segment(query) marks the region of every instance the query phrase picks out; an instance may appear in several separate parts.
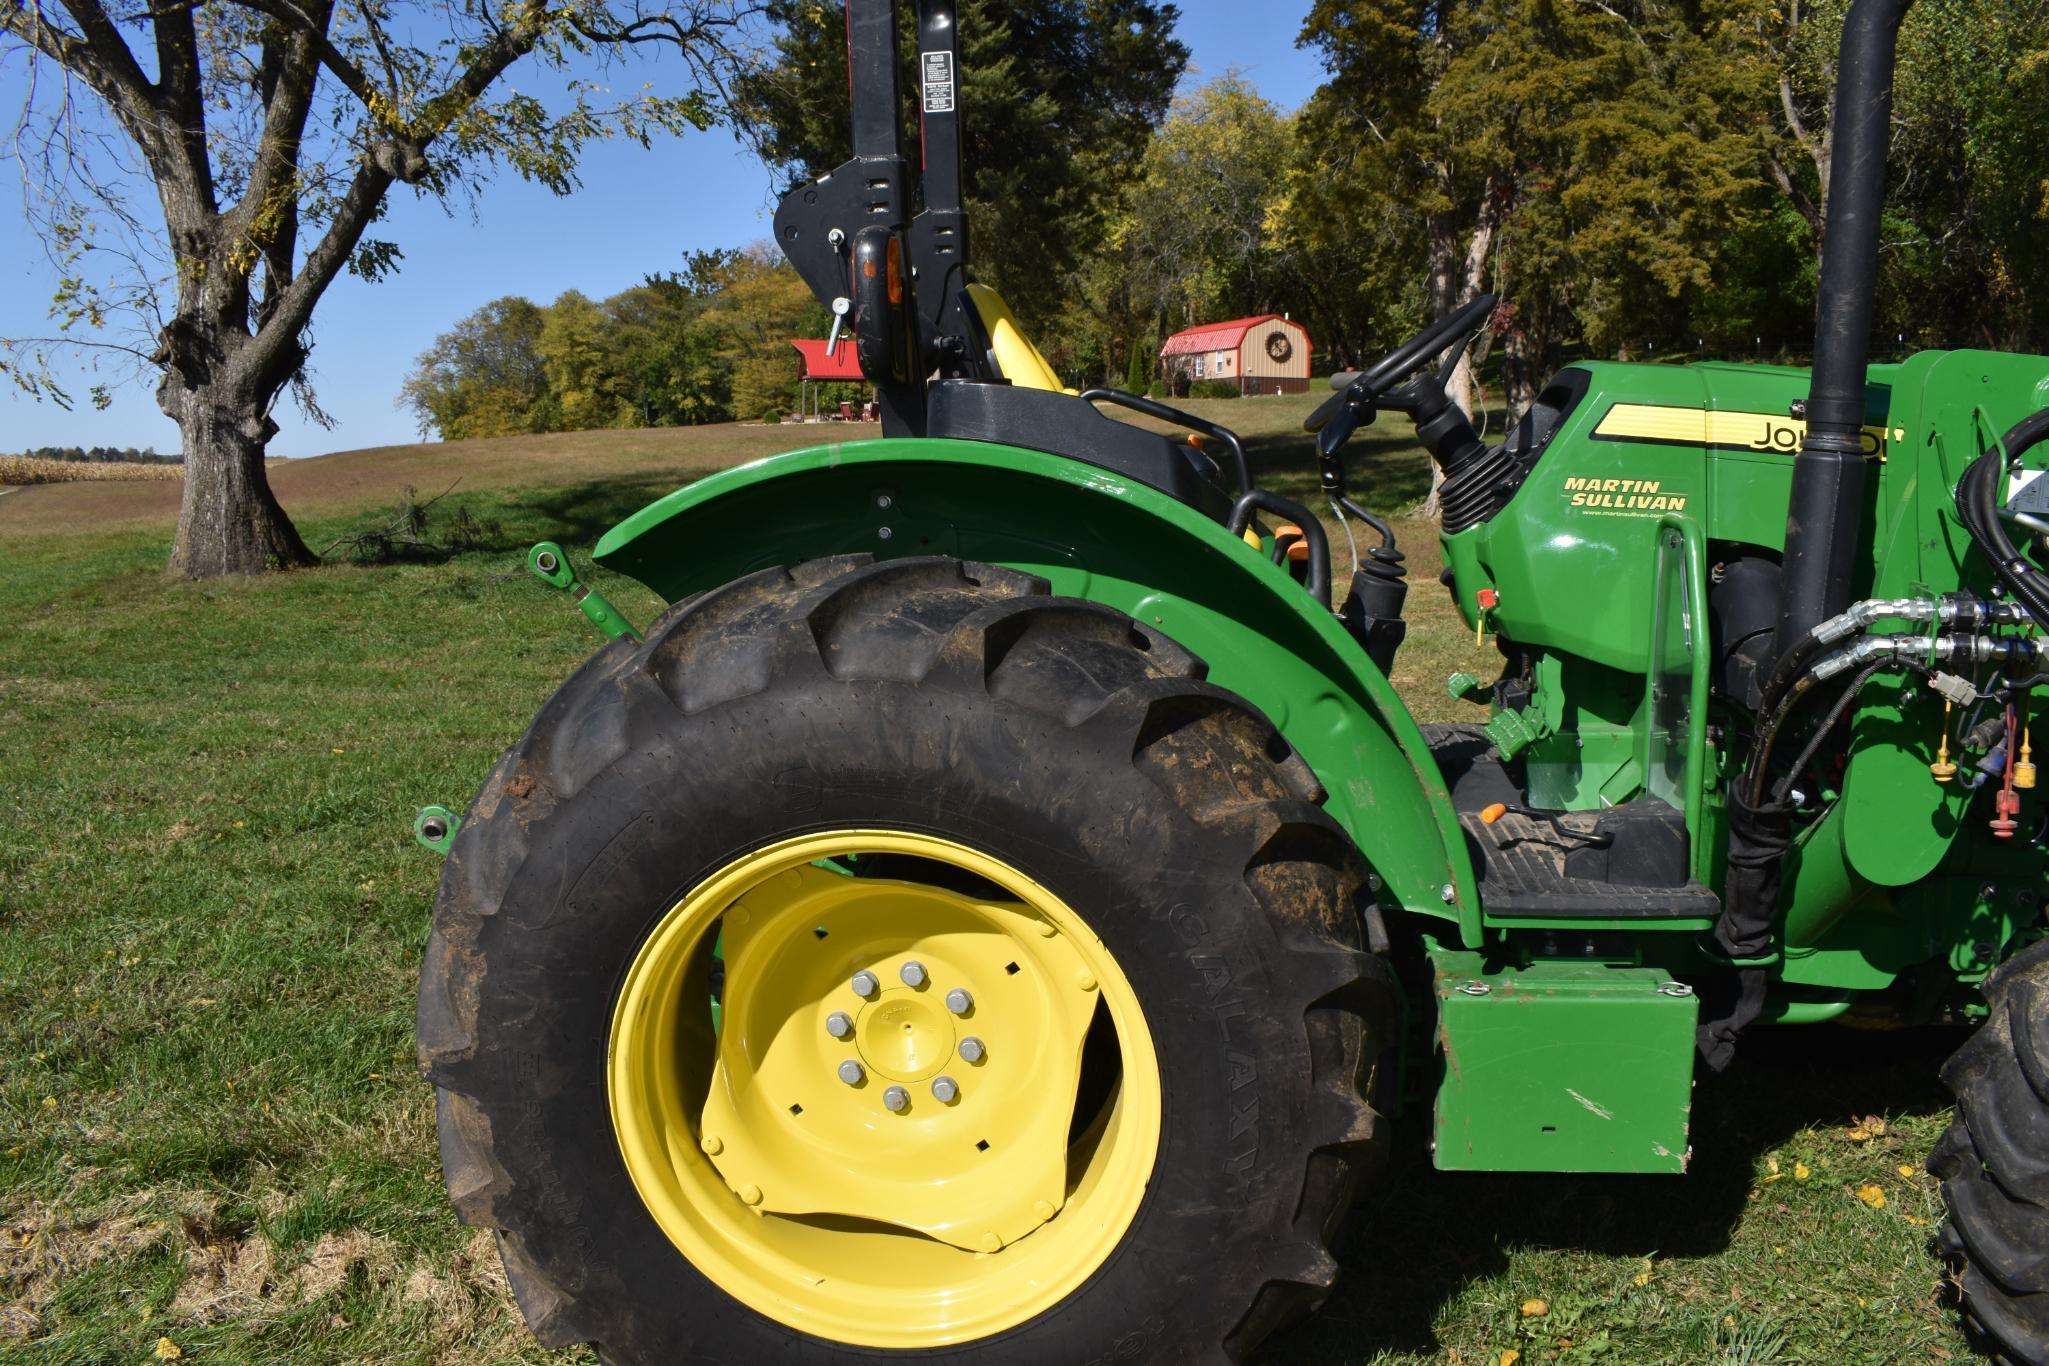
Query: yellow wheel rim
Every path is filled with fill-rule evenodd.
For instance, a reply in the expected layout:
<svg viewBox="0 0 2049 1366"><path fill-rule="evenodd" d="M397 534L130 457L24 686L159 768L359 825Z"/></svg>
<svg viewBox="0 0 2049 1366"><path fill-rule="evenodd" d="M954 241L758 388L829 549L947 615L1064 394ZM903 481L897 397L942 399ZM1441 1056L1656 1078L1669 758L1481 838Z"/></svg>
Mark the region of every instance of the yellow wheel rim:
<svg viewBox="0 0 2049 1366"><path fill-rule="evenodd" d="M640 1197L674 1246L721 1289L767 1317L826 1340L905 1350L968 1341L1012 1328L1066 1299L1112 1254L1136 1215L1157 1155L1161 1126L1159 1065L1135 993L1105 945L1063 901L1003 862L947 839L899 832L851 829L791 839L734 860L697 886L662 918L628 969L607 1048L609 1107L622 1156ZM848 876L845 863L879 855L909 856L917 878ZM714 940L723 945L722 1021L715 1031L709 1001Z"/></svg>

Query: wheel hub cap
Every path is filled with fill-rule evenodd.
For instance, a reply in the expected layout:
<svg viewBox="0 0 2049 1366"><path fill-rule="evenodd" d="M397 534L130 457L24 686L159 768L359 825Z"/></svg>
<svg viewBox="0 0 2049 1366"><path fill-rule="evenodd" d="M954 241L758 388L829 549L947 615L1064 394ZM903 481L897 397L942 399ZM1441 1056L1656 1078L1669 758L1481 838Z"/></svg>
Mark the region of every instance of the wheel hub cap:
<svg viewBox="0 0 2049 1366"><path fill-rule="evenodd" d="M1094 930L1049 890L999 860L940 836L846 828L794 838L737 858L693 887L651 930L622 981L608 1046L608 1105L622 1160L648 1212L680 1252L725 1292L772 1320L828 1340L884 1349L941 1348L1013 1329L1070 1297L1121 1243L1139 1212L1160 1146L1162 1101L1158 1060L1135 992ZM846 875L865 856L902 858L893 870L939 882Z"/></svg>
<svg viewBox="0 0 2049 1366"><path fill-rule="evenodd" d="M725 919L725 1022L700 1126L722 1142L713 1163L731 1190L759 1189L758 1213L851 1218L898 1226L970 1251L989 1252L1018 1240L1058 1213L1066 1203L1068 1136L1087 1031L1097 1005L1093 978L1071 939L1027 907L911 883L853 877L807 865L788 870L736 900ZM967 988L985 1059L972 1065L957 1054L961 1020L948 1011L944 997L955 988ZM860 969L897 983L904 960L922 965L918 986L892 985L863 1001L850 984ZM950 1066L961 1072L950 1104L922 1085ZM856 1012L852 1041L835 1040L826 1022L834 1012ZM851 1056L866 1068L862 1082L838 1085L835 1070Z"/></svg>

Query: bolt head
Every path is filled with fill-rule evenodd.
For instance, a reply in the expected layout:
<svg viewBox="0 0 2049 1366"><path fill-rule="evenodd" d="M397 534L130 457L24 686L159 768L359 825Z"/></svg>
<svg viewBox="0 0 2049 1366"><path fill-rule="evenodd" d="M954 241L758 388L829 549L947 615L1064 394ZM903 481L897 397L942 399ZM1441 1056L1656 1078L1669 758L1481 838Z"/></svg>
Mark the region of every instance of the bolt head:
<svg viewBox="0 0 2049 1366"><path fill-rule="evenodd" d="M763 1198L763 1192L758 1186L750 1183L742 1186L737 1193L742 1201L749 1206L759 1205Z"/></svg>
<svg viewBox="0 0 2049 1366"><path fill-rule="evenodd" d="M887 526L882 526L877 530L878 539L886 541L892 539L893 535L893 531L891 527Z"/></svg>
<svg viewBox="0 0 2049 1366"><path fill-rule="evenodd" d="M883 1102L886 1108L893 1113L901 1113L908 1109L910 1102L909 1094L904 1087L892 1085L883 1092Z"/></svg>
<svg viewBox="0 0 2049 1366"><path fill-rule="evenodd" d="M1089 969L1085 967L1076 970L1074 977L1075 986L1084 991L1094 991L1097 986L1097 979Z"/></svg>
<svg viewBox="0 0 2049 1366"><path fill-rule="evenodd" d="M1456 900L1456 888L1451 884L1447 883L1442 886L1439 893L1441 901L1448 904Z"/></svg>
<svg viewBox="0 0 2049 1366"><path fill-rule="evenodd" d="M906 985L914 988L921 987L928 979L928 974L923 964L916 960L907 960L900 969L900 978Z"/></svg>
<svg viewBox="0 0 2049 1366"><path fill-rule="evenodd" d="M949 1011L957 1015L965 1015L972 1007L974 1002L971 993L963 988L956 988L949 991L945 998L945 1004Z"/></svg>
<svg viewBox="0 0 2049 1366"><path fill-rule="evenodd" d="M974 1036L969 1036L960 1040L957 1046L957 1052L962 1059L972 1064L981 1062L986 1055L986 1049L982 1040Z"/></svg>
<svg viewBox="0 0 2049 1366"><path fill-rule="evenodd" d="M885 510L889 508L893 505L893 500L891 496L887 494L879 494L874 501L877 508Z"/></svg>
<svg viewBox="0 0 2049 1366"><path fill-rule="evenodd" d="M846 1039L853 1031L854 1025L852 1019L846 1012L834 1011L826 1018L825 1027L828 1033L835 1039Z"/></svg>
<svg viewBox="0 0 2049 1366"><path fill-rule="evenodd" d="M850 1086L858 1085L864 1080L865 1074L863 1067L857 1060L849 1059L840 1063L837 1069L837 1074L844 1083Z"/></svg>
<svg viewBox="0 0 2049 1366"><path fill-rule="evenodd" d="M934 1079L931 1085L932 1094L939 1102L949 1104L956 1100L959 1094L958 1084L951 1077L943 1075Z"/></svg>
<svg viewBox="0 0 2049 1366"><path fill-rule="evenodd" d="M874 973L866 970L855 972L851 980L851 988L856 995L865 998L874 996L879 989L879 981Z"/></svg>
<svg viewBox="0 0 2049 1366"><path fill-rule="evenodd" d="M715 1156L722 1152L723 1148L722 1140L712 1135L706 1135L701 1139L700 1147L706 1154Z"/></svg>

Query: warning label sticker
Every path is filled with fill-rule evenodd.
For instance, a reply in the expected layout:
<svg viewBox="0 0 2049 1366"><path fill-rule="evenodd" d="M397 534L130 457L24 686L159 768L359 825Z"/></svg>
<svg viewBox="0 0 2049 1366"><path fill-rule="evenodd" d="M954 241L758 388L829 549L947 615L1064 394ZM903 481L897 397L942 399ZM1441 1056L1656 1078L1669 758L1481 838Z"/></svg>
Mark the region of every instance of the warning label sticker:
<svg viewBox="0 0 2049 1366"><path fill-rule="evenodd" d="M923 110L927 113L951 113L955 107L954 61L951 50L922 53Z"/></svg>

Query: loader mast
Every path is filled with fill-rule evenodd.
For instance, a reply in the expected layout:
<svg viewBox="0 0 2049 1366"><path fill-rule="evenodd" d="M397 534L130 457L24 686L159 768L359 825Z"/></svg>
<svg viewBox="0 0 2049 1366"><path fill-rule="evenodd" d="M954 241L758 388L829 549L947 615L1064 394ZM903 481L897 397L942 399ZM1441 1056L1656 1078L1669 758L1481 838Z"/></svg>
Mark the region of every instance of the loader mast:
<svg viewBox="0 0 2049 1366"><path fill-rule="evenodd" d="M775 215L776 240L803 279L849 328L863 374L876 388L885 436L925 435L927 376L970 374L979 365L961 298L966 279L967 226L961 189L959 83L954 0L920 0L918 7L919 166L915 178L903 148L898 0L847 0L846 15L853 157L832 172L785 194Z"/></svg>

